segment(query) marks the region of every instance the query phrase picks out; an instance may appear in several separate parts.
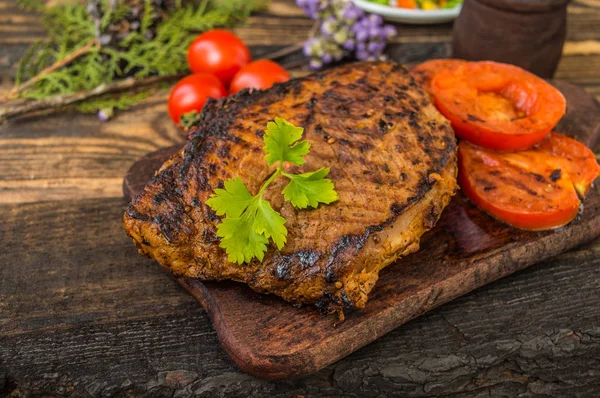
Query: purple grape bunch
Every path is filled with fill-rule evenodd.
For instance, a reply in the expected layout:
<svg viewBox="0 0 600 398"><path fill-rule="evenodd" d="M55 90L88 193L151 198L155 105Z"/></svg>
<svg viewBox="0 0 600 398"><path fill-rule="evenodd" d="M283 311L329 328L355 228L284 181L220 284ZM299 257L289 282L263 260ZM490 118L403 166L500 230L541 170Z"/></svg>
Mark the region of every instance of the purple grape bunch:
<svg viewBox="0 0 600 398"><path fill-rule="evenodd" d="M304 13L312 19L318 22L318 26L311 38L307 40L304 46L304 54L310 58L310 67L315 70L321 69L324 65L339 61L344 58L352 56L359 60L381 60L385 59L383 52L389 39L398 33L393 25L384 25L382 17L375 14L367 14L349 1L343 0L296 0L297 5L303 9Z"/></svg>

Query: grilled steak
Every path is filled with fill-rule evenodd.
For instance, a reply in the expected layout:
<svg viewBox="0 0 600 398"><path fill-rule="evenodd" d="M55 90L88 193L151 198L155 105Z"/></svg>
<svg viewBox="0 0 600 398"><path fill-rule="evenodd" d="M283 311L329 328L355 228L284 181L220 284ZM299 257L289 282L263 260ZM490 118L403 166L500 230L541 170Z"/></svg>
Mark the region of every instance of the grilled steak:
<svg viewBox="0 0 600 398"><path fill-rule="evenodd" d="M455 138L450 125L430 103L428 97L403 67L391 62L368 62L348 65L277 85L267 91L243 92L223 100L211 100L203 109L202 120L184 149L167 161L138 197L127 208L123 224L141 253L151 256L178 276L206 280L232 280L246 283L256 291L275 294L295 303L315 303L323 310L338 310L344 307L363 308L381 269L400 257L418 250L420 236L434 225L456 189ZM267 167L264 157L262 136L268 122L277 116L305 129L303 138L311 142L311 150L306 165L290 168L293 172L304 172L327 166L340 198L337 202L309 210L295 209L280 195L286 181L279 179L270 185L264 196L287 220L287 245L279 252L272 244L263 260L241 265L230 263L215 234L219 218L205 203L215 188L223 186L224 179L240 176L253 195L274 169Z"/></svg>

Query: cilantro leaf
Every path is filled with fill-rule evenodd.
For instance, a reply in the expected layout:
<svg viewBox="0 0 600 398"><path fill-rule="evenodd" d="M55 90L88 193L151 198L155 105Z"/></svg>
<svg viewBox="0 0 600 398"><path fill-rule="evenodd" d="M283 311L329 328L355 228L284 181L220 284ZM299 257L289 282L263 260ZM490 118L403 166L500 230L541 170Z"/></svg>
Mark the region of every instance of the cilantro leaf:
<svg viewBox="0 0 600 398"><path fill-rule="evenodd" d="M316 208L319 203L329 204L339 199L333 183L330 179L324 178L329 172L330 168L322 168L316 171L300 174L293 174L283 173L283 175L289 178L290 182L283 191L285 199L291 202L293 206L303 209L309 206Z"/></svg>
<svg viewBox="0 0 600 398"><path fill-rule="evenodd" d="M256 233L252 227L254 221L252 211L247 211L240 217L232 218L226 216L217 227L217 236L221 238L220 247L224 248L228 256L228 261L240 264L251 261L255 257L262 261L267 248L268 239L262 234Z"/></svg>
<svg viewBox="0 0 600 398"><path fill-rule="evenodd" d="M248 206L253 197L248 191L243 182L238 176L236 178L225 181L224 185L225 189L215 189L215 193L210 196L206 203L209 206L215 211L218 216L226 215L229 217L240 217L242 213Z"/></svg>
<svg viewBox="0 0 600 398"><path fill-rule="evenodd" d="M256 213L253 225L253 229L256 233L263 234L268 238L272 238L280 251L283 248L286 242L287 230L284 225L286 221L281 215L272 208L269 202L259 198L256 205Z"/></svg>
<svg viewBox="0 0 600 398"><path fill-rule="evenodd" d="M269 122L265 131L264 140L265 144L263 148L267 154L265 158L269 166L279 161L284 162L290 162L296 165L300 165L305 163L304 156L310 152L310 144L307 140L302 141L298 141L302 136L304 129L300 127L297 127L281 118L275 118L273 122Z"/></svg>
<svg viewBox="0 0 600 398"><path fill-rule="evenodd" d="M287 234L286 221L262 196L268 186L278 177L282 175L291 180L282 192L285 199L291 202L293 206L304 209L310 206L315 208L321 203L330 203L339 199L332 181L326 177L331 169L323 168L316 171L302 174L294 174L286 173L283 168L285 161L298 165L305 164L304 156L310 151L310 143L306 141L299 141L304 130L280 118L275 118L274 122L268 123L264 139L265 159L270 166L278 162L278 167L264 183L257 194L252 196L239 177L225 181L223 189L216 189L205 204L213 209L218 216L225 216L217 227L217 235L221 240L220 247L224 248L228 257L228 261L242 264L256 258L262 262L270 240L272 240L280 251L287 242Z"/></svg>

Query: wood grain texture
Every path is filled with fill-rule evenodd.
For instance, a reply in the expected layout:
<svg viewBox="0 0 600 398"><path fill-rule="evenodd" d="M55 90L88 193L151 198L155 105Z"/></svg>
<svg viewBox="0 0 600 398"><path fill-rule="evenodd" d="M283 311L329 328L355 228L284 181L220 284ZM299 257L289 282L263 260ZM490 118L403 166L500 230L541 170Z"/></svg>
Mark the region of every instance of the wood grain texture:
<svg viewBox="0 0 600 398"><path fill-rule="evenodd" d="M494 221L459 195L453 199L436 226L421 239L421 250L398 261L381 272L379 281L371 293L365 311L349 313L345 321L337 326L331 317L324 317L311 307L295 308L282 300L253 293L247 286L235 283L205 283L191 279L178 279L181 285L199 301L209 314L223 347L238 366L248 374L267 379L283 379L311 374L349 354L413 318L474 289L600 236L600 190L596 187L586 199L584 210L575 222L560 230L541 233L525 232L508 227ZM567 98L568 111L556 128L593 148L600 139L600 105L581 88L558 81L554 83ZM181 147L175 146L154 153L143 158L131 167L124 179L124 193L127 199L140 192L157 169Z"/></svg>
<svg viewBox="0 0 600 398"><path fill-rule="evenodd" d="M122 230L120 217L125 207L124 200L114 198L0 206L0 237L6 250L0 251L2 289L0 295L0 394L39 396L147 396L256 397L319 396L340 397L373 396L430 397L444 394L468 397L499 396L572 396L595 397L600 389L600 242L584 246L475 291L402 326L364 348L309 377L292 381L264 382L239 372L221 348L206 314L188 293L176 286L153 261L139 257ZM94 234L81 234L82 228L93 228ZM49 246L48 236L54 236Z"/></svg>
<svg viewBox="0 0 600 398"><path fill-rule="evenodd" d="M166 110L167 92L162 92L148 99L142 104L127 112L121 112L109 123L103 124L93 115L80 115L69 112L62 115L27 117L0 126L0 164L3 168L0 178L0 203L16 203L120 196L120 180L130 165L141 156L180 141L181 135L169 120ZM569 51L560 61L555 78L580 84L600 99L600 50L592 45L600 43L597 28L600 24L600 5L593 0L577 0L570 3L568 10L567 39L565 46ZM257 14L244 26L237 31L250 45L255 58L305 39L312 24L290 0L273 0L268 11ZM0 29L9 33L0 35L0 91L9 89L18 59L32 41L45 35L38 33L40 18L36 13L19 9L15 0L0 0ZM448 57L451 53L450 45L452 30L451 24L424 26L399 25L399 34L388 50L390 57L402 63L420 62L430 58ZM281 60L284 64L299 65L292 70L292 75L301 76L309 73L302 55L300 50Z"/></svg>
<svg viewBox="0 0 600 398"><path fill-rule="evenodd" d="M0 197L0 306L0 396L92 396L203 397L374 396L427 397L444 395L461 397L516 396L596 397L600 395L600 242L581 247L466 295L406 324L351 355L309 377L287 382L266 382L241 373L222 350L207 315L189 294L172 281L151 261L139 257L121 229L120 220L125 204L121 196L121 180L128 167L142 155L180 142L180 135L168 120L165 92L102 125L94 115L79 115L69 112L50 117L28 117L0 126ZM556 78L579 84L600 99L599 0L573 0L568 7L567 40ZM273 0L269 10L240 30L256 57L303 39L310 25L290 0ZM28 45L44 36L37 13L20 10L14 0L0 0L0 92L11 87L16 63ZM399 26L399 34L390 50L394 59L408 63L450 55L451 24L431 26ZM303 58L299 52L282 61L295 64ZM297 76L309 73L304 66L291 71Z"/></svg>

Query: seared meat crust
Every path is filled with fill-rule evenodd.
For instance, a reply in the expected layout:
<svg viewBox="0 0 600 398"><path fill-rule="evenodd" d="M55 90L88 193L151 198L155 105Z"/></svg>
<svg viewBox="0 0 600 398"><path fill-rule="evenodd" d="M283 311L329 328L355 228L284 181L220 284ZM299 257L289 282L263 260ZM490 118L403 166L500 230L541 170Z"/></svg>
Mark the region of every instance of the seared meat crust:
<svg viewBox="0 0 600 398"><path fill-rule="evenodd" d="M151 256L178 276L206 280L233 280L246 283L255 290L278 295L291 302L316 303L323 311L349 307L363 308L382 268L404 255L418 250L420 236L434 225L456 189L456 142L449 124L430 103L428 97L403 67L391 62L366 62L352 64L277 85L267 91L243 92L226 99L210 101L205 107L197 130L185 148L165 163L139 196L134 199L125 212L124 226L141 253ZM243 180L251 193L256 193L274 169L265 166L262 135L267 123L277 116L305 129L303 137L312 143L306 165L288 168L294 172L304 172L327 166L340 198L336 203L309 210L298 210L283 200L284 179L275 180L264 195L287 220L288 242L282 251L270 247L262 263L256 260L242 265L230 263L215 234L219 218L205 203L215 188L223 186L224 180L237 176Z"/></svg>

